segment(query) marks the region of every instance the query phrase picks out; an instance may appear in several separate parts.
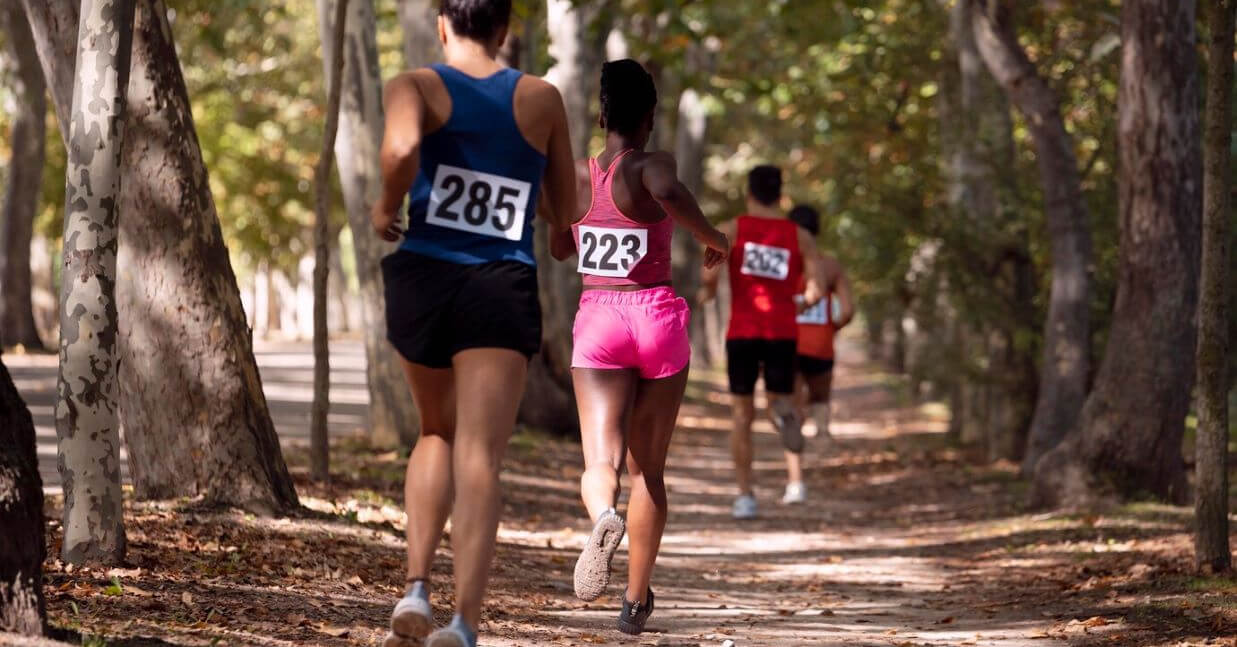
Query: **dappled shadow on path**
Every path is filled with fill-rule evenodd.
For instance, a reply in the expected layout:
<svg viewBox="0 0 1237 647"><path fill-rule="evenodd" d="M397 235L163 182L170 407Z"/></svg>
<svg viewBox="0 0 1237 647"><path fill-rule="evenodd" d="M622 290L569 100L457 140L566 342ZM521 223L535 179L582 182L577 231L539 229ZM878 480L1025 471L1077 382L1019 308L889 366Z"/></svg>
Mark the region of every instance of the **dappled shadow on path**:
<svg viewBox="0 0 1237 647"><path fill-rule="evenodd" d="M814 440L808 464L809 504L789 508L776 503L784 477L776 438L767 422L757 424L757 472L762 518L741 524L731 519L732 476L726 441L726 398L714 373L694 376L667 474L672 509L654 582L659 602L648 633L634 642L613 630L626 570L625 550L615 560L615 581L607 597L585 604L571 596L571 571L588 529L578 497L580 446L524 429L513 441L504 473L504 517L481 645L718 645L728 638L740 645L1139 645L1177 645L1236 635L1237 583L1224 580L1198 580L1188 575L1188 510L1146 505L1069 515L1030 512L1021 508L1025 493L1012 465L981 465L974 454L950 445L937 410L900 399L897 382L857 361L841 365L835 408L836 451L823 452ZM129 505L131 564L114 572L70 572L49 560L49 605L56 623L115 636L158 636L173 643L376 645L403 580L402 481L406 453L372 450L350 440L335 444L332 484L308 484L304 449L294 442L286 450L307 513L274 522L178 502ZM432 574L437 619L447 621L452 603L449 541L444 541ZM291 383L303 367L295 352L276 351L288 356L268 360ZM108 595L114 576L122 591ZM53 524L51 555L60 532Z"/></svg>

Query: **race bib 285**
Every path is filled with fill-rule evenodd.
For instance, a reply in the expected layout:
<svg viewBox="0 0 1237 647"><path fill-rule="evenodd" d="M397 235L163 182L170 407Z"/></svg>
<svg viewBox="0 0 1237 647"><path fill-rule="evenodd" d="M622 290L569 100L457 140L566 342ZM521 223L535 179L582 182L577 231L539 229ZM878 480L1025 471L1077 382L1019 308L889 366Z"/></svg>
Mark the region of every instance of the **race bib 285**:
<svg viewBox="0 0 1237 647"><path fill-rule="evenodd" d="M443 164L438 164L433 183L426 218L428 224L494 237L517 241L523 237L526 214L532 186L523 181Z"/></svg>

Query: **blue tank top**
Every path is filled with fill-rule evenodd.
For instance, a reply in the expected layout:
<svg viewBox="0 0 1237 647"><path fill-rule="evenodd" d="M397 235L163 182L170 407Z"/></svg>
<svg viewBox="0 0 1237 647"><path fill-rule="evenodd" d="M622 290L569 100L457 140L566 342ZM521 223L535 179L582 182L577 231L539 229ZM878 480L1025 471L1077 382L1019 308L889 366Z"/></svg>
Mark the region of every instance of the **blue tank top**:
<svg viewBox="0 0 1237 647"><path fill-rule="evenodd" d="M532 231L539 191L547 158L528 143L516 124L513 104L514 92L522 73L508 68L482 79L474 78L442 63L431 66L442 80L451 99L451 113L444 127L422 138L420 171L410 191L409 224L401 249L463 265L509 260L535 265Z"/></svg>

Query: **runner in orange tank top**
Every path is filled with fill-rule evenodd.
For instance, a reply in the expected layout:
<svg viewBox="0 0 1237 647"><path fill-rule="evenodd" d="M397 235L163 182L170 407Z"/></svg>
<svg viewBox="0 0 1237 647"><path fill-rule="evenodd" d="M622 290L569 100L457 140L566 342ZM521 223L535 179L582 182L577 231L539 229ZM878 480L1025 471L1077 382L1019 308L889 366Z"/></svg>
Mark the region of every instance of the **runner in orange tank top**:
<svg viewBox="0 0 1237 647"><path fill-rule="evenodd" d="M732 399L733 428L731 442L739 494L733 505L732 516L737 519L751 519L757 517L757 503L753 491L751 427L755 417L754 388L762 372L769 403L769 416L780 434L788 459L802 451L804 442L801 431L802 419L792 400L798 329L795 319L797 311L805 306L794 303L800 280L805 280L806 307L813 305L824 295L816 279L821 275L821 256L812 237L788 220L778 205L782 199L782 177L780 168L764 165L755 167L748 175L747 213L718 227L734 242L728 266L731 291L731 312L726 344L728 377ZM699 300L702 304L714 298L720 273L718 268L705 271Z"/></svg>
<svg viewBox="0 0 1237 647"><path fill-rule="evenodd" d="M802 311L797 318L799 335L797 348L795 398L801 416L814 422L819 437L828 444L833 442L829 431L830 409L830 396L835 353L834 343L835 333L850 322L854 314L850 286L840 262L830 255L822 254L821 273L817 280L823 288L826 296L815 305ZM806 488L803 481L802 455L787 452L788 480L782 501L787 505L806 501ZM820 232L819 213L811 206L801 205L792 209L788 218L815 239Z"/></svg>

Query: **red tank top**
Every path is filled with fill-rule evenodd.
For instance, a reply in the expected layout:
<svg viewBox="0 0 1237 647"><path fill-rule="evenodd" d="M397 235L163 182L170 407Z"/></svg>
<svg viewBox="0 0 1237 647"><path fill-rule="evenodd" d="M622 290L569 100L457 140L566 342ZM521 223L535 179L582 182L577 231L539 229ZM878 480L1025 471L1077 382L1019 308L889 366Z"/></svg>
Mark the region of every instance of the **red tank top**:
<svg viewBox="0 0 1237 647"><path fill-rule="evenodd" d="M832 293L805 310L797 316L798 330L798 339L797 350L798 354L820 359L830 360L834 359L834 339L835 327L833 321L832 302ZM805 288L805 281L801 280L797 292L802 293Z"/></svg>
<svg viewBox="0 0 1237 647"><path fill-rule="evenodd" d="M589 160L592 195L590 207L583 218L572 226L578 252L578 270L583 276L584 286L608 286L647 285L669 282L671 278L671 243L674 226L673 219L666 215L656 223L642 223L625 216L614 201L612 195L612 186L620 161L631 151L622 151L604 171L594 158Z"/></svg>
<svg viewBox="0 0 1237 647"><path fill-rule="evenodd" d="M789 220L765 218L745 215L738 217L734 245L729 261L729 274L732 300L728 339L797 339L798 331L794 298L803 273L803 259L799 249L797 224Z"/></svg>

